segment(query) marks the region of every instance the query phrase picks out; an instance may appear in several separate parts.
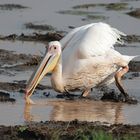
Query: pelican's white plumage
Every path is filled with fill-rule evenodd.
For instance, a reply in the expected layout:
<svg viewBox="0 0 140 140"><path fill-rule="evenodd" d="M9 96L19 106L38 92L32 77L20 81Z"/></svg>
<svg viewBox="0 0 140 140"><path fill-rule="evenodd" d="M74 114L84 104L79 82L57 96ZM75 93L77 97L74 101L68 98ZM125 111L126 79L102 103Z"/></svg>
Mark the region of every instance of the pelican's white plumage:
<svg viewBox="0 0 140 140"><path fill-rule="evenodd" d="M84 53L84 56L96 56L101 55L107 51L111 48L115 48L114 47L113 45L118 42L119 43L121 43L120 39L121 35L125 36L125 34L121 32L116 29L111 27L107 24L103 23L93 23L88 25L87 25L74 29L63 38L60 42L62 46L63 49L66 48L65 51L69 49L75 49L72 51L78 50L76 49L81 49L81 53Z"/></svg>
<svg viewBox="0 0 140 140"><path fill-rule="evenodd" d="M48 52L45 56L40 66L43 67L44 70L38 70L37 74L33 74L33 75L26 89L26 93L31 93L26 96L30 96L41 78L38 81L39 74L42 78L45 75L45 69L47 69L46 72L52 72L51 80L53 88L57 91L61 92L65 92L71 90L77 89L81 89L85 92L89 92L90 88L94 87L98 87L102 85L110 83L115 75L115 79L118 87L125 97L129 96L124 90L120 82L121 76L128 71L128 64L130 60L134 58L134 57L123 55L118 52L114 49L114 44L119 43L123 43L121 36L125 36L125 34L105 23L93 23L80 27L74 29L63 38L60 42L54 41L49 44ZM54 62L51 61L56 58Z"/></svg>
<svg viewBox="0 0 140 140"><path fill-rule="evenodd" d="M78 88L85 88L87 84L90 88L96 86L100 83L106 78L111 75L117 70L116 64L117 62L119 66L124 66L128 64L128 63L125 59L127 58L118 52L114 50L114 44L117 43L123 43L120 38L122 34L124 36L126 35L114 28L110 27L110 25L103 23L92 23L94 24L84 25L86 26L79 27L73 30L60 41L62 48L63 52L62 53L62 69L63 85L67 90ZM53 82L55 79L53 75L53 77Z"/></svg>
<svg viewBox="0 0 140 140"><path fill-rule="evenodd" d="M112 28L107 24L103 23L94 23L92 24L87 25L80 27L79 27L73 30L60 41L61 44L63 49L63 56L62 54L63 60L63 66L68 69L71 67L69 65L68 67L65 65L69 64L73 65L74 62L75 64L75 60L81 59L85 59L91 57L101 56L105 55L108 51L114 49L114 44L117 43L122 43L120 39L121 35L126 35L116 29ZM117 54L119 53L115 52L113 52Z"/></svg>

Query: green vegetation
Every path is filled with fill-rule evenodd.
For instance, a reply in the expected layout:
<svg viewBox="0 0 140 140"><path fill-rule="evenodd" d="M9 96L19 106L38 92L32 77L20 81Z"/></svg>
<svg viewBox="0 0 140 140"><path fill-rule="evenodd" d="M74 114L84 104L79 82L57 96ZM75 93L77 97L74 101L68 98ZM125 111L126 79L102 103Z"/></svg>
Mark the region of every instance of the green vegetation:
<svg viewBox="0 0 140 140"><path fill-rule="evenodd" d="M27 130L28 127L26 126L20 126L19 128L19 132L21 132L21 133L26 130Z"/></svg>
<svg viewBox="0 0 140 140"><path fill-rule="evenodd" d="M11 138L14 138L16 140L22 139L23 140L36 140L34 139L43 140L91 140L140 140L140 125L130 125L116 124L108 126L99 124L92 122L89 123L85 122L80 122L76 120L69 122L60 122L50 121L43 123L33 123L28 125L18 126L7 126L9 127L3 126L2 125L0 131L1 139L11 140Z"/></svg>
<svg viewBox="0 0 140 140"><path fill-rule="evenodd" d="M110 134L100 130L98 131L92 130L91 132L90 130L86 132L84 132L80 130L81 131L78 131L77 135L74 140L113 140L113 136Z"/></svg>
<svg viewBox="0 0 140 140"><path fill-rule="evenodd" d="M67 136L63 134L64 133L60 130L56 132L55 131L51 131L51 133L49 133L50 137L51 140L65 140L65 138L73 140L138 140L139 138L135 136L130 135L126 135L120 136L118 135L116 136L111 133L103 131L104 130L87 130L85 131L81 129L79 129L71 136L69 136L69 133Z"/></svg>

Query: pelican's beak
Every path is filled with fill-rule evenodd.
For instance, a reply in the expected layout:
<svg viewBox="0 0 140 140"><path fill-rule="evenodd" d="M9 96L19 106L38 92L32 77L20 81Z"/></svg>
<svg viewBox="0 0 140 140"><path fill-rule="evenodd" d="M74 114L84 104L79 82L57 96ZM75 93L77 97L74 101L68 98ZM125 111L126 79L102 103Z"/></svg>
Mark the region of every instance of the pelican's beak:
<svg viewBox="0 0 140 140"><path fill-rule="evenodd" d="M27 104L34 104L32 100L30 98L36 87L41 80L47 73L52 72L56 65L59 59L60 55L61 54L52 54L49 52L47 52L44 57L42 61L38 66L37 68L33 73L30 79L29 80L29 81L25 90L25 99Z"/></svg>

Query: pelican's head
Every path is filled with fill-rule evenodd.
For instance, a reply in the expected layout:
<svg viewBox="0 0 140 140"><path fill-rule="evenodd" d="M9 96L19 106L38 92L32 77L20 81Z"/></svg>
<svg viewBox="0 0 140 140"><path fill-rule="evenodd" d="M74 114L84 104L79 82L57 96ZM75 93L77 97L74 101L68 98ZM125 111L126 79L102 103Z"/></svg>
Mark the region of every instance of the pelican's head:
<svg viewBox="0 0 140 140"><path fill-rule="evenodd" d="M56 65L57 64L61 54L61 44L57 41L53 41L49 43L48 50L44 57L42 61L38 66L37 68L33 73L30 79L29 80L29 81L25 90L25 92L26 96L25 94L26 103L29 103L27 104L33 103L31 99L30 98L30 97L32 94L34 90L43 77L48 73L52 72L54 69Z"/></svg>

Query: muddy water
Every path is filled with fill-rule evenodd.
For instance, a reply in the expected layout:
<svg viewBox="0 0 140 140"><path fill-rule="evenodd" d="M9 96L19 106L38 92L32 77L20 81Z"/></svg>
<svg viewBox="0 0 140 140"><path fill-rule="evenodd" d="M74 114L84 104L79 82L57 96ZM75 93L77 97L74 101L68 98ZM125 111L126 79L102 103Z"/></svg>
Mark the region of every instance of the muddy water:
<svg viewBox="0 0 140 140"><path fill-rule="evenodd" d="M128 123L135 124L140 123L140 104L136 105L131 105L120 103L104 102L100 101L88 100L79 100L69 101L71 100L58 99L55 97L57 93L52 90L42 90L44 91L37 90L37 94L33 95L33 99L36 103L36 105L30 106L26 106L24 102L24 97L22 93L18 92L10 92L11 96L16 99L16 103L0 103L0 124L9 125L24 124L33 121L37 122L41 121L52 120L58 120L69 121L75 119L89 121L98 121L112 123ZM74 27L86 24L88 23L101 21L106 22L123 31L128 34L140 34L140 20L129 16L129 15L124 14L130 10L120 11L108 11L104 8L98 7L87 9L80 9L87 12L97 12L108 18L103 19L86 19L86 15L81 15L61 14L57 12L67 10L73 10L72 7L76 5L87 3L99 3L122 2L119 0L105 0L107 1L99 0L89 0L85 1L77 0L78 1L62 0L57 1L55 0L40 0L42 1L34 0L24 0L20 1L16 0L1 0L0 4L10 3L19 4L30 8L17 10L17 9L9 11L5 10L0 10L0 34L5 35L14 33L18 34L25 33L29 34L34 32L34 30L28 29L25 28L24 24L31 22L35 24L46 24L51 25L57 28L57 30L69 31L70 30L68 26L74 26ZM9 41L0 41L0 49L11 51L16 54L39 55L43 55L45 51L44 44L40 43L30 42L23 42L17 41L13 42ZM6 73L0 73L0 78L1 82L12 82L16 81L28 80L32 73L33 69L23 70L12 69L1 66L0 71L6 71ZM132 96L135 96L140 102L140 77L135 77L137 78L127 80L129 79L124 80L125 87L128 89L128 93ZM133 55L140 55L140 44L138 43L136 44L128 44L128 47L118 47L117 50L124 54ZM129 1L128 3L131 7L136 8L140 8L140 1ZM41 83L44 85L51 85L50 82L49 77L45 77ZM50 91L51 96L47 98L42 93ZM115 88L115 86L111 84L111 88ZM17 60L16 65L21 63ZM140 61L140 58L137 58L137 61ZM37 31L40 32L45 32L43 31ZM5 66L8 64L6 62Z"/></svg>

